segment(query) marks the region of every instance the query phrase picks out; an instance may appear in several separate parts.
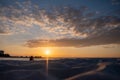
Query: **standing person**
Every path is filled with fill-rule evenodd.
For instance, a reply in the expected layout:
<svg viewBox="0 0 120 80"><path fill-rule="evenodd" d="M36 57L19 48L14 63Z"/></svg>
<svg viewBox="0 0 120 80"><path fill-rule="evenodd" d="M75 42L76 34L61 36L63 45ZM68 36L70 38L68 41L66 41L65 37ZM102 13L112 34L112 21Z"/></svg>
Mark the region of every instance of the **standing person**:
<svg viewBox="0 0 120 80"><path fill-rule="evenodd" d="M30 56L29 60L32 61L34 60L34 57L32 56Z"/></svg>

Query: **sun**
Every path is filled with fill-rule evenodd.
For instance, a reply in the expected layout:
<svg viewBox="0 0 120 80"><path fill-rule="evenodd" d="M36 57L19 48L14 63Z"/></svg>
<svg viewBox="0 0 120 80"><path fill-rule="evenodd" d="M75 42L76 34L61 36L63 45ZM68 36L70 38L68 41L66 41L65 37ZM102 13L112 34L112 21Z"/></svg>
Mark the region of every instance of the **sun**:
<svg viewBox="0 0 120 80"><path fill-rule="evenodd" d="M45 49L45 54L48 55L50 55L50 50L48 48L46 51Z"/></svg>

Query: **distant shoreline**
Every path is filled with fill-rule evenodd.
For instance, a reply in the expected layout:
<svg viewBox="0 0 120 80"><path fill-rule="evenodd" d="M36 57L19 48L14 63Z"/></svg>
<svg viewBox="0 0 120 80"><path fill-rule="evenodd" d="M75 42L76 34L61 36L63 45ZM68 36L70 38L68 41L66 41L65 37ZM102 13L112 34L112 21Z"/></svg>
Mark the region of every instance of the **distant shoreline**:
<svg viewBox="0 0 120 80"><path fill-rule="evenodd" d="M72 59L76 58L74 59L81 59L79 58L84 59L86 59L84 58L89 59L120 59L120 57L48 57L51 58L58 58L69 59L73 58ZM15 56L5 57L1 57L0 55L0 58L30 58L30 56ZM33 58L47 58L45 57L37 56L33 56Z"/></svg>
<svg viewBox="0 0 120 80"><path fill-rule="evenodd" d="M30 58L30 56L10 56L8 57L0 57L1 58ZM33 56L33 58L43 58L40 56Z"/></svg>

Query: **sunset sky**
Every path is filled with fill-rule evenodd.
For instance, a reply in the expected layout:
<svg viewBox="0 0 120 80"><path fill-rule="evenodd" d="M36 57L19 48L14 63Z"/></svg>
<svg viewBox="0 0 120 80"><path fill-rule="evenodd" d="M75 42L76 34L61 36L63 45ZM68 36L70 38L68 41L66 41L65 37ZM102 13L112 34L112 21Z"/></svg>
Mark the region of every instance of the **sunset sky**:
<svg viewBox="0 0 120 80"><path fill-rule="evenodd" d="M6 54L7 53L8 53L13 56L45 56L45 50L49 50L51 54L50 56L53 57L120 57L120 0L0 0L0 50L4 50Z"/></svg>

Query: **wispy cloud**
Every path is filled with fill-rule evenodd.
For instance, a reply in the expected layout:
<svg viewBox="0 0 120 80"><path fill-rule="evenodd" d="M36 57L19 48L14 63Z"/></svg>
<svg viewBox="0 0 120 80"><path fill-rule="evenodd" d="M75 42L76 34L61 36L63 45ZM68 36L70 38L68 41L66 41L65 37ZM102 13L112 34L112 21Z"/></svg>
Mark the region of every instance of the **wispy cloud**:
<svg viewBox="0 0 120 80"><path fill-rule="evenodd" d="M118 0L112 0L112 4L115 5L119 5L120 3L120 1Z"/></svg>
<svg viewBox="0 0 120 80"><path fill-rule="evenodd" d="M5 26L3 30L3 27L0 27L0 35L6 35L10 34L10 29L6 27Z"/></svg>

